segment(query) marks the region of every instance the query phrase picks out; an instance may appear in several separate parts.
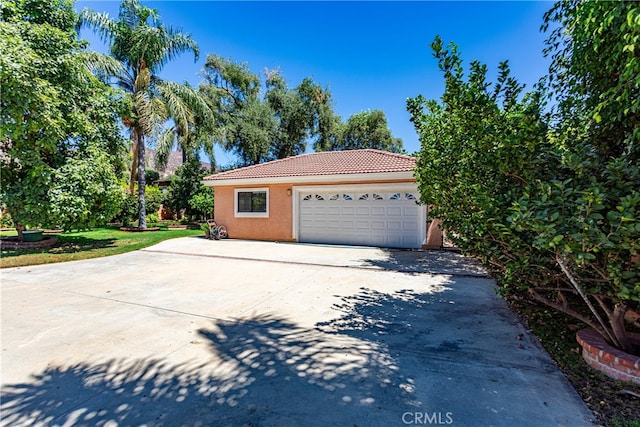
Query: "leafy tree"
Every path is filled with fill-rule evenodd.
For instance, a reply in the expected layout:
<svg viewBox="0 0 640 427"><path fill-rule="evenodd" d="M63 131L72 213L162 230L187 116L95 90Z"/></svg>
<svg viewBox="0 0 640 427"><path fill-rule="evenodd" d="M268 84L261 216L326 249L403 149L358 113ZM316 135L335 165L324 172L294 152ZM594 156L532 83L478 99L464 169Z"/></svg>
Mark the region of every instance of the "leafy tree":
<svg viewBox="0 0 640 427"><path fill-rule="evenodd" d="M132 193L127 190L126 185L121 184L119 187L119 207L115 215L111 217L111 221L116 222L120 222L125 226L129 226L137 220L138 216L138 196L137 192ZM145 185L145 202L149 216L159 211L164 199L164 195L157 185Z"/></svg>
<svg viewBox="0 0 640 427"><path fill-rule="evenodd" d="M331 95L328 90L321 87L310 78L306 78L294 89L289 89L283 77L277 72L267 72L267 91L264 97L276 116L277 127L270 151L270 159L279 159L305 153L307 141L311 138L316 138L320 141L328 140L334 130L331 126L333 114L331 106Z"/></svg>
<svg viewBox="0 0 640 427"><path fill-rule="evenodd" d="M545 28L553 23L560 24L548 39L547 53L552 55L552 64L546 85L540 87L545 96L558 101L549 121L540 116L540 93L521 96L519 86L504 74L506 64L501 65L501 74L492 91L485 79L484 66L472 62L468 82L462 80L462 67L455 48L443 50L438 39L433 46L445 79L445 92L440 103L419 97L409 101L408 107L422 143L417 173L423 201L434 205L434 214L440 217L463 250L481 257L494 271L505 292L524 290L534 299L576 318L597 330L609 343L628 352L639 353L640 345L630 336L624 315L638 310L640 298L640 270L636 261L640 236L640 169L638 165L640 61L635 50L640 34L640 8L636 3L560 1L545 16ZM500 97L502 105L493 105Z"/></svg>
<svg viewBox="0 0 640 427"><path fill-rule="evenodd" d="M148 182L152 182L157 181L160 177L160 175L158 171L153 169L146 169L145 172L146 176L145 177L145 181Z"/></svg>
<svg viewBox="0 0 640 427"><path fill-rule="evenodd" d="M2 89L0 135L0 178L4 202L15 222L20 239L25 226L49 225L58 220L67 228L90 226L112 212L113 180L121 165L118 161L124 144L119 135L116 113L121 109L116 94L92 75L89 67L98 67L100 56L83 53L84 43L78 39L75 27L77 16L70 1L63 0L45 1L20 1L2 3L2 20L0 24L0 85ZM65 186L92 160L98 162L93 173L96 181L73 196L73 203L63 210L64 201L73 189ZM52 216L52 209L56 212L59 218Z"/></svg>
<svg viewBox="0 0 640 427"><path fill-rule="evenodd" d="M640 4L631 1L609 2L584 2L576 0L564 0L558 2L545 16L544 30L548 30L551 24L557 24L547 40L545 52L553 60L550 72L549 90L558 101L557 119L558 123L557 137L588 145L600 159L608 159L622 156L629 161L637 162L640 156L640 129L638 125L640 118L640 59L638 51L640 44Z"/></svg>
<svg viewBox="0 0 640 427"><path fill-rule="evenodd" d="M187 216L192 216L203 212L191 206L190 201L194 196L203 192L202 187L203 187L202 180L207 172L201 165L197 158L191 157L182 165L177 170L172 180L170 189L165 199L165 205L175 212L184 211Z"/></svg>
<svg viewBox="0 0 640 427"><path fill-rule="evenodd" d="M92 148L81 158L76 158L66 163L54 172L52 186L49 192L49 210L51 219L49 223L65 230L78 229L87 229L104 224L118 212L121 199L117 177L109 158L105 152Z"/></svg>
<svg viewBox="0 0 640 427"><path fill-rule="evenodd" d="M515 229L534 232L533 245L547 252L563 274L550 291L533 293L537 300L579 318L595 329L611 344L626 351L640 354L640 344L632 339L624 320L628 311L638 311L640 296L640 268L631 260L638 255L640 238L640 103L640 59L636 50L640 43L640 6L634 2L594 2L560 1L546 14L544 29L552 23L560 24L547 40L547 53L552 55L549 91L559 101L555 116L556 124L552 137L560 152L561 166L551 180L535 183L529 186L523 198L515 203L513 209L513 221ZM589 310L582 309L565 295L577 294L579 302Z"/></svg>
<svg viewBox="0 0 640 427"><path fill-rule="evenodd" d="M224 59L214 55L209 55L204 69L205 83L200 89L207 94L216 116L216 125L211 134L224 148L237 154L240 159L240 167L304 153L308 140L315 138L319 141L330 138L335 124L331 103L331 94L307 77L294 89L288 88L285 81L278 71L267 71L265 98L260 97L260 78L251 72L246 64L238 64L229 59Z"/></svg>
<svg viewBox="0 0 640 427"><path fill-rule="evenodd" d="M239 64L211 53L207 58L203 72L205 81L200 90L208 97L215 115L215 124L211 133L214 139L220 143L223 148L236 154L240 159L240 165L248 165L262 162L268 159L270 147L273 140L277 124L272 110L264 101L259 98L260 86L260 78L251 72L246 64Z"/></svg>
<svg viewBox="0 0 640 427"><path fill-rule="evenodd" d="M316 150L321 151L332 150L336 151L340 150L363 149L367 148L376 149L397 153L404 153L401 139L393 137L388 127L386 116L382 110L368 110L350 116L347 122L341 125L337 126L336 136L331 144L324 146L320 144L316 144Z"/></svg>
<svg viewBox="0 0 640 427"><path fill-rule="evenodd" d="M421 96L408 100L408 109L421 141L416 174L422 201L431 206L430 215L440 219L449 235L464 252L481 257L499 277L503 286L516 285L523 276L534 279L545 273L537 268L543 261L543 257L535 252L528 235L513 233L509 227L508 217L513 201L521 197L528 183L540 179L546 179L553 162L545 152L547 127L541 113L542 108L540 94L534 92L522 96L523 87L512 77L507 62L500 63L497 83L493 85L486 81L487 67L474 60L470 65L468 76L465 80L462 61L455 45L445 48L439 37L431 45L445 80L445 90L440 101L428 100Z"/></svg>
<svg viewBox="0 0 640 427"><path fill-rule="evenodd" d="M115 84L128 94L129 108L123 118L125 126L130 130L134 156L131 170L130 191L133 192L134 179L137 175L139 205L138 216L139 228L146 228L145 182L145 138L151 137L170 116L185 134L189 129L188 124L193 122L191 103L197 96L190 87L161 79L158 75L163 66L184 52L192 52L196 60L199 52L196 43L189 36L160 23L157 11L141 5L137 0L122 0L117 21L111 20L106 13L101 14L89 9L84 9L81 14L83 23L95 29L110 45L111 56L121 64L121 69L114 73L102 73L115 79Z"/></svg>
<svg viewBox="0 0 640 427"><path fill-rule="evenodd" d="M213 188L202 185L197 193L192 196L188 203L192 210L197 213L202 215L202 219L205 220L213 214L214 202L214 192Z"/></svg>

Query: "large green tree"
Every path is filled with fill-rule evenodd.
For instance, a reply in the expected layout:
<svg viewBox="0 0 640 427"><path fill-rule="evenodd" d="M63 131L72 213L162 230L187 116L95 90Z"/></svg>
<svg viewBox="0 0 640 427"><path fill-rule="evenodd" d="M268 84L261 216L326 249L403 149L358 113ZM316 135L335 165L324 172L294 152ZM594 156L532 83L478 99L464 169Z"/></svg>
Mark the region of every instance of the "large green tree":
<svg viewBox="0 0 640 427"><path fill-rule="evenodd" d="M512 77L507 62L500 63L497 82L493 85L487 81L487 67L476 61L470 63L468 77L464 74L462 61L455 45L443 46L441 39L436 37L432 48L445 81L445 90L440 100L428 100L421 96L408 100L408 108L421 142L416 172L422 202L431 206L430 216L441 219L445 229L458 246L467 253L480 256L499 277L503 285L509 286L522 277L534 278L544 274L536 267L542 263L527 236L510 232L508 218L513 201L521 197L530 181L547 179L554 162L545 153L547 127L541 113L542 109L540 94L534 92L522 97L523 87Z"/></svg>
<svg viewBox="0 0 640 427"><path fill-rule="evenodd" d="M203 214L201 208L202 202L201 200L195 204L191 201L195 197L200 198L208 196L213 204L213 197L212 190L204 186L202 182L205 175L209 172L202 167L200 161L194 156L192 156L176 170L176 174L172 178L171 185L169 191L164 200L164 205L168 207L175 212L184 212L187 216L192 217L197 214Z"/></svg>
<svg viewBox="0 0 640 427"><path fill-rule="evenodd" d="M463 80L463 67L455 48L443 49L439 39L432 46L445 77L445 92L440 102L417 97L407 103L422 144L417 173L423 201L434 205L433 214L439 216L462 249L483 259L493 269L505 292L523 290L536 300L576 318L598 331L611 344L629 352L640 353L640 343L633 340L624 316L640 307L640 270L633 258L638 256L640 237L640 170L638 166L640 62L636 49L640 36L640 7L634 2L586 2L570 0L557 3L546 16L544 27L557 26L548 39L547 53L553 58L549 76L538 92L522 96L519 85L505 74L506 65L501 65L500 77L494 86L485 80L485 67L473 61L467 81ZM542 94L557 103L547 121L540 115Z"/></svg>
<svg viewBox="0 0 640 427"><path fill-rule="evenodd" d="M316 151L363 149L377 149L397 153L403 153L404 151L401 139L393 137L388 125L386 116L382 110L367 110L350 116L346 123L342 123L335 125L334 132L334 137L320 142L315 147ZM326 140L327 144L323 144Z"/></svg>
<svg viewBox="0 0 640 427"><path fill-rule="evenodd" d="M305 153L308 140L316 139L318 144L331 138L335 129L331 126L333 122L332 98L328 89L322 87L310 78L305 78L297 87L292 89L287 87L285 79L277 72L267 72L266 91L265 98L275 115L277 122L277 127L274 140L271 146L270 159L279 159Z"/></svg>
<svg viewBox="0 0 640 427"><path fill-rule="evenodd" d="M205 81L201 88L208 96L216 117L215 129L212 134L226 150L232 151L239 157L241 166L249 165L304 153L310 140L320 141L331 137L334 127L334 118L329 90L321 87L310 78L306 78L295 88L288 87L285 80L278 71L266 71L265 96L261 97L261 82L259 77L250 71L248 66L212 54L208 56L204 70Z"/></svg>
<svg viewBox="0 0 640 427"><path fill-rule="evenodd" d="M0 85L2 92L0 99L0 179L4 202L16 224L20 238L25 226L61 225L67 228L78 228L90 226L112 214L117 201L117 176L123 143L120 137L116 115L119 110L118 94L93 76L89 67L97 68L100 58L83 52L85 45L79 38L75 29L78 17L70 0L18 0L2 2L2 20L0 24ZM69 191L74 176L83 168L93 182L81 192ZM93 169L82 166L96 163Z"/></svg>
<svg viewBox="0 0 640 427"><path fill-rule="evenodd" d="M273 112L266 102L260 99L260 81L258 76L251 72L247 64L236 63L230 59L220 57L211 53L207 58L203 71L205 80L201 86L201 90L208 98L216 119L211 133L216 141L226 150L234 153L238 156L240 165L247 165L259 163L268 159L269 151L276 129L277 124Z"/></svg>
<svg viewBox="0 0 640 427"><path fill-rule="evenodd" d="M633 259L640 250L640 58L637 50L640 45L640 7L637 2L585 2L572 0L559 2L546 14L544 28L556 25L547 42L547 52L552 58L548 86L549 94L559 101L554 113L555 125L551 137L562 163L551 180L531 184L523 198L515 203L513 209L513 224L516 229L534 233L534 247L547 252L562 274L550 291L536 293L535 298L550 306L575 315L598 331L608 342L624 350L640 354L640 343L632 339L624 319L630 311L638 311L640 299L640 267ZM578 306L567 303L571 294L579 296L578 301L589 309L585 312Z"/></svg>
<svg viewBox="0 0 640 427"><path fill-rule="evenodd" d="M120 71L110 75L113 83L127 93L130 108L123 117L124 123L131 133L133 157L130 189L132 193L134 179L137 175L139 208L138 213L138 226L146 229L145 184L145 140L159 133L160 126L169 118L173 119L181 131L183 138L190 130L189 124L193 123L193 101L197 99L197 94L188 86L161 79L158 74L167 63L185 52L192 52L196 60L199 53L196 42L187 35L161 23L157 11L140 4L138 0L123 0L120 6L118 20L111 20L107 14L85 9L81 13L84 24L88 25L100 34L104 40L110 43L110 53L122 66Z"/></svg>

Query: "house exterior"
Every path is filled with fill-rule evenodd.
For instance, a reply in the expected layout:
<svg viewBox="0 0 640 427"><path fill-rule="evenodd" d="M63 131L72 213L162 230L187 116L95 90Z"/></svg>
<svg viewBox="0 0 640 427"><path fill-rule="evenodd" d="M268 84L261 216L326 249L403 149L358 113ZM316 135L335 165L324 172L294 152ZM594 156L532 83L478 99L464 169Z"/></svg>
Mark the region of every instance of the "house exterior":
<svg viewBox="0 0 640 427"><path fill-rule="evenodd" d="M171 177L175 174L177 170L183 163L183 152L180 150L170 151L165 168L158 169L160 177L158 181L161 187L169 185ZM157 168L156 161L156 150L146 147L146 166L153 169ZM211 171L211 163L200 161L201 168Z"/></svg>
<svg viewBox="0 0 640 427"><path fill-rule="evenodd" d="M419 195L413 171L416 165L415 157L370 149L363 149L305 154L215 174L204 178L204 184L215 189L214 217L217 222L226 226L230 238L277 241L374 246L398 248L420 248L428 245L440 247L441 239L434 234L427 242L427 208L419 203Z"/></svg>

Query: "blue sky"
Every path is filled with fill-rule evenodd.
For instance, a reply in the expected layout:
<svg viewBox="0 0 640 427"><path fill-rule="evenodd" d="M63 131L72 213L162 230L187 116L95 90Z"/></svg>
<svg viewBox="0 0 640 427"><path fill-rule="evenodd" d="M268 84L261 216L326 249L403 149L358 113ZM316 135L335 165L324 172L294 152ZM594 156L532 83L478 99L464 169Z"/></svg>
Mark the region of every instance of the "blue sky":
<svg viewBox="0 0 640 427"><path fill-rule="evenodd" d="M421 94L430 99L440 98L444 81L429 47L436 35L440 35L445 43L452 41L457 44L466 64L475 58L488 65L490 78L494 78L498 63L508 58L514 76L529 88L547 72L549 60L542 56L545 36L539 29L543 21L543 14L552 6L551 2L474 2L451 1L367 2L361 1L297 2L148 1L143 4L158 10L162 22L191 35L199 43L200 59L194 63L192 55L183 55L160 72L163 78L197 84L202 80L198 75L208 53L214 53L248 65L254 73L262 73L265 68L274 69L279 67L290 87L295 87L304 77L310 77L323 86L328 87L333 96L335 112L346 120L350 115L365 110L381 109L386 113L393 136L402 138L406 150L411 153L419 150L419 142L406 110L406 99ZM75 8L88 7L117 18L119 1L79 1ZM82 36L90 41L92 49L103 50L96 37L84 29ZM223 165L234 162L232 154L219 152L216 161Z"/></svg>

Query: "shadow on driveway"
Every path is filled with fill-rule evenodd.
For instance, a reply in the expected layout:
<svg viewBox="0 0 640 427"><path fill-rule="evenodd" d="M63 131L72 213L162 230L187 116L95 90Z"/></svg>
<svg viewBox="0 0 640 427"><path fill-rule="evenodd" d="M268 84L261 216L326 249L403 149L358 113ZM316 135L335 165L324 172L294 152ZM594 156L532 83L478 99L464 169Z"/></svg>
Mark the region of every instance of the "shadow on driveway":
<svg viewBox="0 0 640 427"><path fill-rule="evenodd" d="M586 425L584 408L576 401L562 402L562 396L571 396L570 391L556 384L557 370L517 349L511 336L488 356L481 342L483 334L490 334L513 321L508 315L498 313L497 324L482 324L489 317L484 306L463 307L457 293L448 288L439 293L421 293L403 291L387 294L363 288L355 295L345 297L334 308L338 316L334 320L317 324L315 328L305 328L280 317L265 315L230 321L218 321L198 333L219 361L213 365L206 362L173 366L157 359L131 360L110 360L100 364L79 364L72 366L51 366L28 383L8 385L2 388L2 425L36 424L51 425L155 425L278 426L295 425L318 426L403 426L420 414L452 425ZM469 318L459 324L467 328L454 335L440 323L465 313ZM536 346L525 338L525 346Z"/></svg>
<svg viewBox="0 0 640 427"><path fill-rule="evenodd" d="M418 251L395 249L380 249L383 255L382 257L360 260L363 267L371 267L389 271L394 271L406 273L419 273L442 274L458 276L475 277L489 277L487 272L481 264L470 257L466 257L455 251L436 250Z"/></svg>

